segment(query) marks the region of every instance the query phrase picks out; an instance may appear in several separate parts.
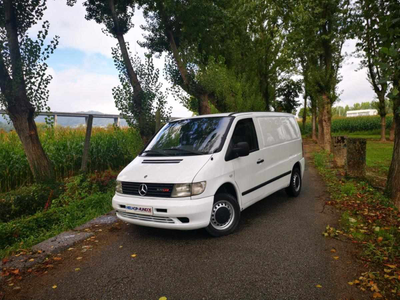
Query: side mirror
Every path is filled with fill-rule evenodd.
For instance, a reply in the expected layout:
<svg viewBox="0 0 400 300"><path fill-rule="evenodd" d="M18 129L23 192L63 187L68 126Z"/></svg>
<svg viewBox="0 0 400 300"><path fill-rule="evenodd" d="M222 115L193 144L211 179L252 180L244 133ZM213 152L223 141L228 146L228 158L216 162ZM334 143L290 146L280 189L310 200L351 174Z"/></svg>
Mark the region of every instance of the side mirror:
<svg viewBox="0 0 400 300"><path fill-rule="evenodd" d="M246 142L240 142L233 146L233 152L238 156L236 157L248 156L250 151L249 148L249 144Z"/></svg>

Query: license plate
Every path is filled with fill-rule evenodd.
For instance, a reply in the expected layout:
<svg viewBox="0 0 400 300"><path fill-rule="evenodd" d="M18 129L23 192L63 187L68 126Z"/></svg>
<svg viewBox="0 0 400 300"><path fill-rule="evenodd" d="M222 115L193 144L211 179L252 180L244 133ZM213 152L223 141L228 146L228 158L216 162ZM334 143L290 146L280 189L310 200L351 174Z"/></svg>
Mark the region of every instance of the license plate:
<svg viewBox="0 0 400 300"><path fill-rule="evenodd" d="M127 205L126 208L127 211L138 214L150 215L154 214L153 213L152 207L136 206L131 206Z"/></svg>

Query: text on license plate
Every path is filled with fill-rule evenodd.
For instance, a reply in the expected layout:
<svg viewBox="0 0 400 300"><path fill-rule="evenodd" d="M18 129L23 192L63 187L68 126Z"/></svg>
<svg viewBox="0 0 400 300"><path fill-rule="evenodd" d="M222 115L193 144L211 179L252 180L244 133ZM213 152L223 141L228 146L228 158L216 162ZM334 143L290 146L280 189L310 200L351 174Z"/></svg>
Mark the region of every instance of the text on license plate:
<svg viewBox="0 0 400 300"><path fill-rule="evenodd" d="M152 207L135 206L131 206L127 205L126 208L128 210L133 213L141 214L152 215Z"/></svg>

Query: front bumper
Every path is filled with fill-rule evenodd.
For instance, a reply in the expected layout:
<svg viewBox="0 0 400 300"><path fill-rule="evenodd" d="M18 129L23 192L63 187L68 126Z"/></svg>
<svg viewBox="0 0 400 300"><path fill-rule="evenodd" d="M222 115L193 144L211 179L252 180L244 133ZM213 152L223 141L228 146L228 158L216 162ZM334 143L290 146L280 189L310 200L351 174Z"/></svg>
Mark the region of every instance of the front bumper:
<svg viewBox="0 0 400 300"><path fill-rule="evenodd" d="M159 228L183 230L189 230L203 228L209 225L213 201L214 201L214 196L193 200L189 198L185 199L167 198L161 198L139 197L115 194L112 200L112 205L115 210L118 218L126 222L138 225ZM137 214L125 208L123 208L129 206L137 206L152 207L153 211L152 215ZM189 222L185 223L177 218L188 218Z"/></svg>

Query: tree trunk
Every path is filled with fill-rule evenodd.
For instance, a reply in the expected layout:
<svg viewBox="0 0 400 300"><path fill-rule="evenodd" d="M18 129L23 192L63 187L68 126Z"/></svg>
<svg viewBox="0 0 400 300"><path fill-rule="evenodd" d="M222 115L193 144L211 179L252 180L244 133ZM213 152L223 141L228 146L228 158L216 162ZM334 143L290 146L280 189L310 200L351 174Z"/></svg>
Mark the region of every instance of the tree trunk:
<svg viewBox="0 0 400 300"><path fill-rule="evenodd" d="M307 110L307 95L308 94L304 93L304 107L303 112L302 121L303 133L304 131L306 126Z"/></svg>
<svg viewBox="0 0 400 300"><path fill-rule="evenodd" d="M395 131L396 123L395 118L393 115L393 119L390 131L389 138L390 141L394 141L395 135Z"/></svg>
<svg viewBox="0 0 400 300"><path fill-rule="evenodd" d="M317 126L317 109L315 101L316 100L312 101L312 139L315 141L317 141L317 134L316 130Z"/></svg>
<svg viewBox="0 0 400 300"><path fill-rule="evenodd" d="M29 102L29 107L27 110L25 107L21 108L21 106L12 106L8 107L9 116L20 139L22 144L32 173L36 182L51 182L55 180L55 176L53 167L40 142L34 118L34 109ZM28 102L27 98L25 101Z"/></svg>
<svg viewBox="0 0 400 300"><path fill-rule="evenodd" d="M390 168L387 181L386 190L388 194L393 200L395 205L400 209L400 112L399 114L400 106L400 98L398 95L397 99L393 99L393 106L395 126L395 134L394 141L393 154Z"/></svg>
<svg viewBox="0 0 400 300"><path fill-rule="evenodd" d="M143 94L144 94L139 80L136 73L133 68L132 63L130 59L123 33L120 31L118 18L115 9L115 5L114 0L109 0L108 2L112 17L114 25L114 29L115 35L118 41L124 63L129 79L131 85L133 89L133 97L132 101L134 106L135 113L135 117L138 123L139 132L143 141L146 141L151 136L152 126L146 123L142 109Z"/></svg>
<svg viewBox="0 0 400 300"><path fill-rule="evenodd" d="M331 103L329 97L325 94L323 94L321 99L323 102L321 106L318 124L319 122L319 142L322 147L328 152L330 153L331 151Z"/></svg>
<svg viewBox="0 0 400 300"><path fill-rule="evenodd" d="M6 32L11 65L12 80L5 65L2 57L0 60L0 88L5 99L7 111L22 144L33 175L36 181L41 182L49 182L55 180L54 170L50 161L46 155L41 145L34 120L34 115L35 109L27 97L25 81L18 37L16 12L12 0L4 0L4 13Z"/></svg>
<svg viewBox="0 0 400 300"><path fill-rule="evenodd" d="M386 119L385 115L381 116L381 137L380 141L385 142L386 140Z"/></svg>
<svg viewBox="0 0 400 300"><path fill-rule="evenodd" d="M209 103L208 94L204 94L200 96L199 105L199 115L211 114L211 111Z"/></svg>

